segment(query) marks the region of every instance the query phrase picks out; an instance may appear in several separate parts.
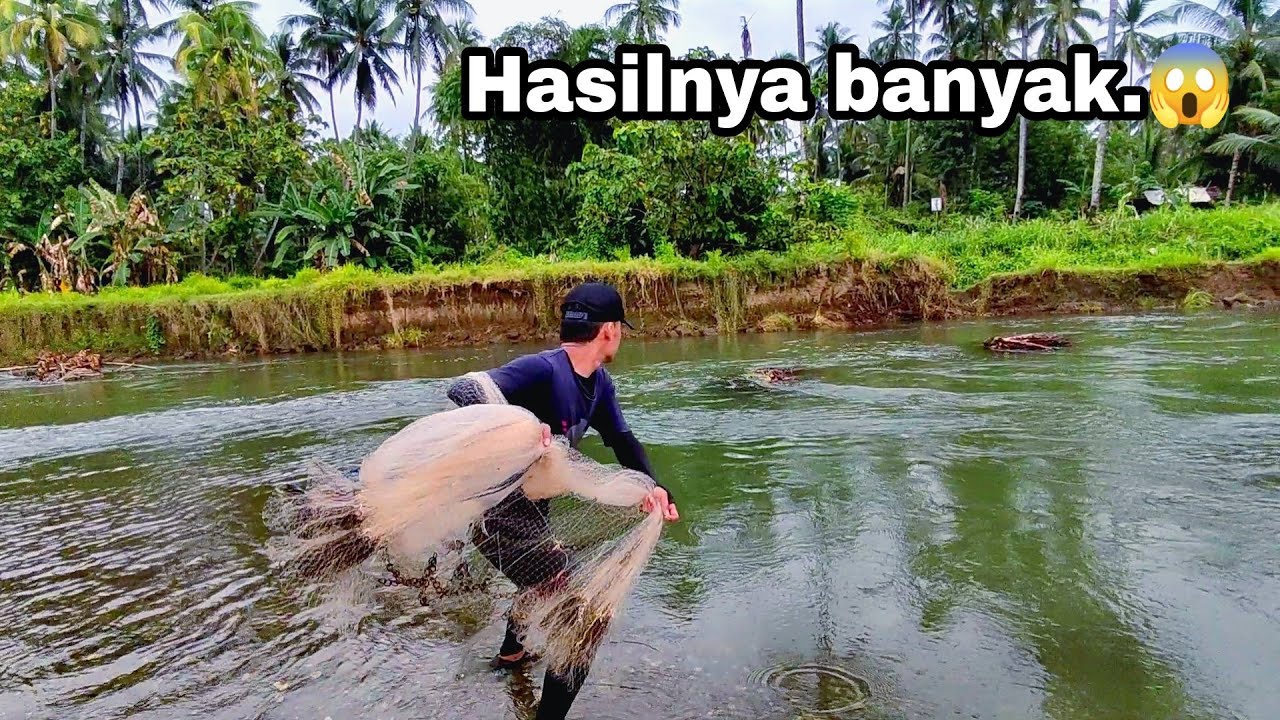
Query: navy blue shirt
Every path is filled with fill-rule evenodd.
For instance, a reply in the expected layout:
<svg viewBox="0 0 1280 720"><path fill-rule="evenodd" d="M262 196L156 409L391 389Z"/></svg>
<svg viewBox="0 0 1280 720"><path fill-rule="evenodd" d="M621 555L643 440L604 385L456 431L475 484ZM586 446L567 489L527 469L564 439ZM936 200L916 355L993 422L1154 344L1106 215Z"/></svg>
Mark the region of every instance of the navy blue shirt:
<svg viewBox="0 0 1280 720"><path fill-rule="evenodd" d="M596 429L607 447L617 447L624 434L631 432L618 405L613 380L602 366L589 377L582 377L576 373L565 350L557 348L517 358L502 366L488 371L509 403L525 407L551 428L553 434L567 436L572 447L577 447L588 428Z"/></svg>

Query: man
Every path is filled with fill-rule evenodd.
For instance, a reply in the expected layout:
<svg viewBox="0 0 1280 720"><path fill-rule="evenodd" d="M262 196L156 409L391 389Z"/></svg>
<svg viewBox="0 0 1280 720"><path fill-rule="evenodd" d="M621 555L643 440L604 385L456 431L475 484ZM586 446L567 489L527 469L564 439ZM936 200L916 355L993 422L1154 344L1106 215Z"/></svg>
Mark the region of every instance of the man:
<svg viewBox="0 0 1280 720"><path fill-rule="evenodd" d="M543 443L549 446L552 434L565 436L575 449L589 428L595 428L621 465L656 478L646 454L621 414L611 377L602 365L612 361L619 349L623 326L632 327L625 317L622 299L613 287L599 283L585 283L568 293L561 308L560 347L521 357L488 372L509 403L527 408L543 422ZM548 522L549 500L534 501L518 491L489 511L473 530L473 540L487 560L522 589L560 577L568 568L569 555L553 540ZM585 680L586 671L562 678L547 670L537 720L563 720ZM496 669L514 667L533 660L518 641L516 623L509 615L504 643L490 665ZM659 484L641 505L644 512L660 506L668 522L678 521L678 510L669 492ZM462 378L449 387L448 397L459 406L471 404L483 395L472 379Z"/></svg>

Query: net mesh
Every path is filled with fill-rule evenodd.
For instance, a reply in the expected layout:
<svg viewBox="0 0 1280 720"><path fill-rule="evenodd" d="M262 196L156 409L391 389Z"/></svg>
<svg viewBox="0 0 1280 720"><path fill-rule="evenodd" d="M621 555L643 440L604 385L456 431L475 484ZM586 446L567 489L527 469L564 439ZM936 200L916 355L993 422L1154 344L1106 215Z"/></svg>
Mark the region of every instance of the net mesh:
<svg viewBox="0 0 1280 720"><path fill-rule="evenodd" d="M499 576L515 587L509 618L526 649L546 658L552 668L563 675L590 664L615 615L662 536L661 508L643 514L639 506L655 484L645 473L600 463L572 448L562 436L543 447L540 421L528 409L508 404L486 373L471 373L453 398L463 405L416 420L385 441L363 461L356 479L323 465L312 465L308 485L273 495L266 511L272 560L283 574L321 593L361 583L412 589L422 604L444 610L472 600L492 600L502 590L492 582Z"/></svg>

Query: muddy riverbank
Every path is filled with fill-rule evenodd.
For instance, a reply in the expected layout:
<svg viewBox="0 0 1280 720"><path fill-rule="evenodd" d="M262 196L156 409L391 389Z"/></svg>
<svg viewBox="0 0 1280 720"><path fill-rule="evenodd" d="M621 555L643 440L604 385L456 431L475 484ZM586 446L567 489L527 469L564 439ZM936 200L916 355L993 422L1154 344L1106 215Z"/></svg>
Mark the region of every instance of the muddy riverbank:
<svg viewBox="0 0 1280 720"><path fill-rule="evenodd" d="M1186 307L1250 307L1280 304L1280 261L1202 264L1141 271L1051 271L993 277L962 292L952 288L943 269L923 259L890 261L850 260L770 273L753 273L731 269L695 276L640 270L606 273L574 273L486 282L475 280L446 282L409 278L366 283L251 291L148 302L86 302L61 306L11 305L0 315L0 364L29 361L42 350L73 351L88 347L111 358L167 357L183 358L318 351L472 346L498 343L547 341L555 338L558 299L578 281L598 278L617 284L624 296L638 337L660 338L790 330L875 328L899 323L990 316L1111 313Z"/></svg>

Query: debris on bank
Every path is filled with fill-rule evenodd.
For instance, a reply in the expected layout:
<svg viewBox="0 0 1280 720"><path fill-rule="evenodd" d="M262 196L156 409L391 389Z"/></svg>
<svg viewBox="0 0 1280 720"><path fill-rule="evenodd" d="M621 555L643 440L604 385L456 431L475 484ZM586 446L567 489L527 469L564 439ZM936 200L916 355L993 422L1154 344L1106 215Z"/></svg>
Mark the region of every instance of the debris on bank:
<svg viewBox="0 0 1280 720"><path fill-rule="evenodd" d="M73 354L69 354L47 351L41 351L34 365L16 366L2 369L13 376L31 379L42 382L70 381L102 377L104 373L103 366L112 366L149 368L134 363L108 362L103 361L101 354L87 349L83 349Z"/></svg>
<svg viewBox="0 0 1280 720"><path fill-rule="evenodd" d="M987 339L983 344L986 349L999 352L1041 352L1070 346L1072 342L1064 336L1052 333L1029 333L1012 336L998 336Z"/></svg>

